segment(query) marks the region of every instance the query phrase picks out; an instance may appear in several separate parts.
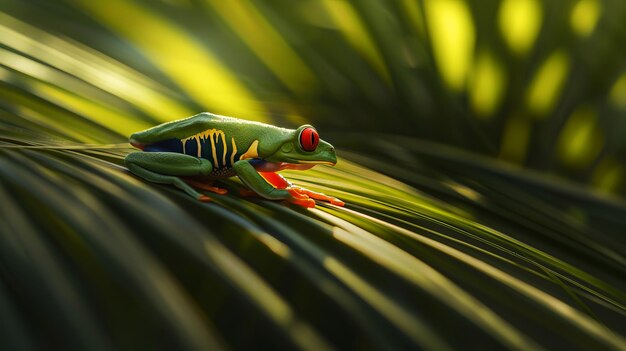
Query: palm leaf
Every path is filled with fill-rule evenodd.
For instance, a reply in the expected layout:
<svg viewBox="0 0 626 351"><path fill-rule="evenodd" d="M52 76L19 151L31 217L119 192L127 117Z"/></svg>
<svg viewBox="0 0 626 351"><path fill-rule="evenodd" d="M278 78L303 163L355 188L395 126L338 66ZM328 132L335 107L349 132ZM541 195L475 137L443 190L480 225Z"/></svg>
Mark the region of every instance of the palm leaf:
<svg viewBox="0 0 626 351"><path fill-rule="evenodd" d="M625 7L611 1L493 1L326 1L146 2L117 0L108 2L74 1L54 3L8 1L0 7L0 204L0 343L3 349L216 349L220 348L325 349L463 349L626 349L626 249L622 174L620 125L624 113L621 38ZM123 166L128 134L158 123L190 115L200 109L289 126L312 121L337 148L341 161L333 168L323 166L304 172L284 172L294 183L346 200L345 208L320 203L314 210L254 198L210 194L212 203L199 203L171 187L142 182ZM526 16L520 33L509 12ZM242 185L234 179L224 182L234 195Z"/></svg>

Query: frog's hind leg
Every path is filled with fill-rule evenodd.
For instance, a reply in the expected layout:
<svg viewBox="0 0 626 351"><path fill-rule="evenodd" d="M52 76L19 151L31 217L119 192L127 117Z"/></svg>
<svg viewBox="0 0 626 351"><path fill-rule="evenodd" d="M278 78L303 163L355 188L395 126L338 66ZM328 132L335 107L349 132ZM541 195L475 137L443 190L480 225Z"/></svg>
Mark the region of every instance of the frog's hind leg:
<svg viewBox="0 0 626 351"><path fill-rule="evenodd" d="M213 169L212 165L208 160L187 155L168 152L135 152L127 155L125 159L125 163L127 167L132 173L149 181L162 184L170 184L175 186L191 196L201 201L208 201L211 199L205 195L199 193L179 177L182 176L208 176Z"/></svg>

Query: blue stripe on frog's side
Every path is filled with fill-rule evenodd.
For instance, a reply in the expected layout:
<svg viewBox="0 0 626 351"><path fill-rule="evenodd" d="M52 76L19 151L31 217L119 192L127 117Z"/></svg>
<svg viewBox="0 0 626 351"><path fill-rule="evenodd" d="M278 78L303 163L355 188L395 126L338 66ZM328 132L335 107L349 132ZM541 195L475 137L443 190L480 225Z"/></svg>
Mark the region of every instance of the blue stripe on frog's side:
<svg viewBox="0 0 626 351"><path fill-rule="evenodd" d="M224 144L222 138L214 138L213 144L215 148L215 159L213 156L213 151L210 139L202 139L198 140L194 139L185 140L185 144L179 139L174 138L161 141L151 144L145 146L143 151L148 152L168 152L183 153L191 156L198 157L198 144L200 144L200 157L209 160L216 169L227 168L232 168L231 159L231 151L228 144ZM234 158L235 161L239 159L240 154L237 152Z"/></svg>
<svg viewBox="0 0 626 351"><path fill-rule="evenodd" d="M183 149L185 154L196 157L198 157L198 145L196 141L197 140L190 139L192 140L188 140L184 141L184 147ZM201 154L200 152L201 157L206 158L202 148L201 146ZM183 143L183 142L179 141L179 143L182 147Z"/></svg>
<svg viewBox="0 0 626 351"><path fill-rule="evenodd" d="M220 138L216 136L214 139L214 143L216 159L218 164L218 168L223 168L230 167L230 156L228 153L228 145L225 145L224 141ZM204 140L203 148L203 157L208 159L212 159L212 155L211 144L210 140ZM226 157L223 157L225 150L226 152ZM205 152L207 156L204 156Z"/></svg>
<svg viewBox="0 0 626 351"><path fill-rule="evenodd" d="M183 150L181 141L178 139L172 138L174 139L169 139L161 141L151 144L145 146L143 151L148 152L171 152L182 153Z"/></svg>

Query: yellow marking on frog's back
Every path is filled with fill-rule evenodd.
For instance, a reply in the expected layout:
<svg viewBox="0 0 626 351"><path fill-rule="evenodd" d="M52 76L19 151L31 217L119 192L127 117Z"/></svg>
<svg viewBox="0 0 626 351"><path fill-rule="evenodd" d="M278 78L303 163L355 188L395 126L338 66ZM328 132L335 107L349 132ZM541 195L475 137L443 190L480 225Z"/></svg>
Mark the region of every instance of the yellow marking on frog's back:
<svg viewBox="0 0 626 351"><path fill-rule="evenodd" d="M234 138L235 137L231 137L231 141L233 149L230 160L231 167L234 163L234 158L236 154L237 150L236 144Z"/></svg>
<svg viewBox="0 0 626 351"><path fill-rule="evenodd" d="M181 139L183 149L183 153L186 153L185 146L186 142L190 140L195 140L197 144L197 157L202 157L202 150L201 146L208 138L211 143L211 147L213 162L214 167L219 168L221 167L218 161L216 153L215 145L219 140L221 138L224 147L222 160L223 160L222 166L226 165L225 164L225 159L227 151L227 145L225 140L225 134L222 130L214 129L209 129L204 131L203 131L185 138Z"/></svg>
<svg viewBox="0 0 626 351"><path fill-rule="evenodd" d="M213 134L209 136L211 143L211 149L213 161L213 165L214 164L216 168L219 168L219 164L217 162L216 150L215 145L218 140L215 140L214 138L214 134Z"/></svg>
<svg viewBox="0 0 626 351"><path fill-rule="evenodd" d="M250 158L254 158L258 157L258 146L259 142L258 140L254 140L254 141L250 146L248 149L239 159L242 160Z"/></svg>

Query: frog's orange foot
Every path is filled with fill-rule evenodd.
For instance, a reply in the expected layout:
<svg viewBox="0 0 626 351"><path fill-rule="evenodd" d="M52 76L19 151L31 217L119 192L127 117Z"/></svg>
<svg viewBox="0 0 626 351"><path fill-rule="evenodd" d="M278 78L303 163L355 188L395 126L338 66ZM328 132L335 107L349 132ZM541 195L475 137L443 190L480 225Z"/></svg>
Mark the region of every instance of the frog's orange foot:
<svg viewBox="0 0 626 351"><path fill-rule="evenodd" d="M299 198L295 198L287 199L287 201L296 205L308 208L314 208L315 206L315 201L312 199L308 197L303 199Z"/></svg>
<svg viewBox="0 0 626 351"><path fill-rule="evenodd" d="M308 205L305 207L314 207L315 203L313 199L318 200L325 201L338 206L344 206L345 204L344 202L336 198L326 195L322 193L315 192L310 190L298 187L291 187L287 189L292 196L293 196L295 200L306 203ZM297 203L292 201L290 202Z"/></svg>
<svg viewBox="0 0 626 351"><path fill-rule="evenodd" d="M202 202L210 202L212 200L209 196L202 194L200 195L199 195L197 199Z"/></svg>
<svg viewBox="0 0 626 351"><path fill-rule="evenodd" d="M216 193L222 195L226 194L229 191L226 189L217 187L198 181L189 179L185 179L185 182L193 187L197 189L203 190Z"/></svg>
<svg viewBox="0 0 626 351"><path fill-rule="evenodd" d="M291 198L288 198L287 201L294 204L304 207L311 208L315 207L315 201L308 196L304 194L303 194L296 189L292 188L289 188L285 190L287 190L291 196Z"/></svg>

